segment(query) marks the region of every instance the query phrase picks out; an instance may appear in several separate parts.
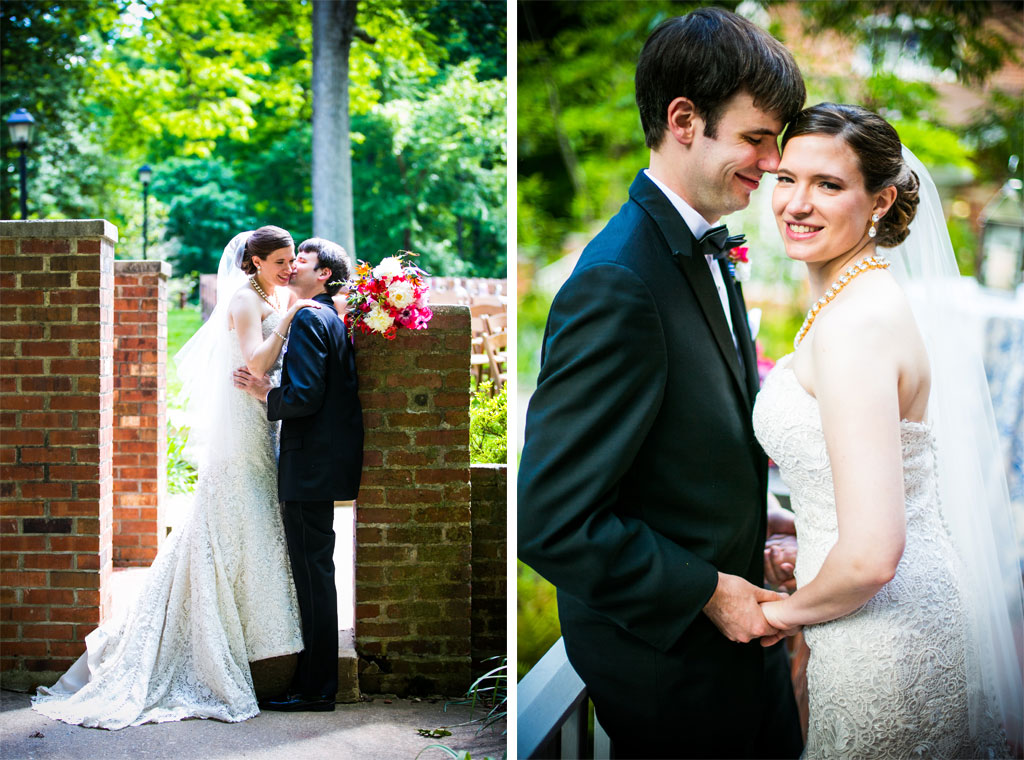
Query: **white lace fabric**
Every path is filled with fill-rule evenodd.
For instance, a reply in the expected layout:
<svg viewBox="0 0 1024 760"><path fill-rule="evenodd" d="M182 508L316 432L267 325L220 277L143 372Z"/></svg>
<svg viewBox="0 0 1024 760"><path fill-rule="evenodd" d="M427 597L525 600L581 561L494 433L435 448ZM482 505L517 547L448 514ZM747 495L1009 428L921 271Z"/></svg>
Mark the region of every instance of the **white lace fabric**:
<svg viewBox="0 0 1024 760"><path fill-rule="evenodd" d="M110 729L196 717L238 722L259 714L248 662L297 652L303 648L298 610L277 494L277 458L279 423L267 422L265 406L240 390L228 395L236 440L245 441L245 454L220 458L213 452L200 472L190 515L171 533L147 574L144 590L127 614L105 624L86 637L87 651L52 689L40 688L32 709L67 723ZM273 313L262 322L265 339L277 326L281 318ZM244 365L236 334L231 341L233 366ZM280 356L271 371L276 381L281 365Z"/></svg>
<svg viewBox="0 0 1024 760"><path fill-rule="evenodd" d="M980 732L972 729L968 703L978 677L970 671L975 658L966 656L973 639L962 586L963 568L941 514L937 490L935 444L927 424L902 421L901 428L906 509L906 547L894 578L860 609L841 618L803 629L811 653L807 668L809 719L806 758L946 758L1007 757L1008 752L998 720L988 711ZM799 544L795 572L798 588L814 579L838 537L833 481L817 401L805 391L787 364L792 355L783 358L768 376L754 406L754 425L757 437L790 488Z"/></svg>

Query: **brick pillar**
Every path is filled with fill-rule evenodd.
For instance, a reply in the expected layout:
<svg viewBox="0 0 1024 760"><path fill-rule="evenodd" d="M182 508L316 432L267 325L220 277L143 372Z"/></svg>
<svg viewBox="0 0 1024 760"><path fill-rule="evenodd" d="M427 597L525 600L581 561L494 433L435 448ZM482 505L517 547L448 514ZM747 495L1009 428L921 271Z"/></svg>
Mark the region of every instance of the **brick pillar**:
<svg viewBox="0 0 1024 760"><path fill-rule="evenodd" d="M355 512L356 541L355 560L356 649L361 659L361 689L372 692L461 694L470 685L471 607L471 538L469 453L469 388L470 316L467 306L437 306L427 331L402 330L392 342L377 336L356 335L357 361L366 435L363 477Z"/></svg>
<svg viewBox="0 0 1024 760"><path fill-rule="evenodd" d="M167 280L171 272L170 264L160 261L125 261L115 261L114 304L116 323L114 330L114 437L116 448L113 458L113 559L115 566L150 566L164 537L159 527L164 524L163 496L166 492L166 446Z"/></svg>
<svg viewBox="0 0 1024 760"><path fill-rule="evenodd" d="M472 647L471 652L476 677L500 665L498 661L483 662L492 657L505 655L507 651L506 623L507 575L507 527L507 466L503 464L480 464L471 466L472 492Z"/></svg>
<svg viewBox="0 0 1024 760"><path fill-rule="evenodd" d="M83 650L83 638L109 613L112 519L113 361L113 266L117 229L104 220L0 221L0 503L0 604L0 681L6 686L27 685L41 673L65 670Z"/></svg>

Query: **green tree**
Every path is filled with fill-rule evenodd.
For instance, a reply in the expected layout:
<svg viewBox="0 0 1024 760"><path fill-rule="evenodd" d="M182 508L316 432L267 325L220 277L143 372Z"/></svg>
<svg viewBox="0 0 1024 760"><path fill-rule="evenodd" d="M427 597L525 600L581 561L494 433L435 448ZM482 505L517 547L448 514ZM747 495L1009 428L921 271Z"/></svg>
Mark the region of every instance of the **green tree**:
<svg viewBox="0 0 1024 760"><path fill-rule="evenodd" d="M0 72L0 112L5 120L18 108L26 108L36 120L35 135L27 157L29 204L30 217L46 216L55 207L66 218L93 217L104 208L111 185L119 181L120 164L102 153L100 132L102 128L88 106L89 71L107 39L106 30L120 12L121 4L94 0L6 0L0 7ZM0 135L3 164L0 174L0 218L12 219L18 212L18 153L4 127ZM76 182L66 182L67 176L75 176Z"/></svg>
<svg viewBox="0 0 1024 760"><path fill-rule="evenodd" d="M354 169L357 186L363 189L356 203L356 228L363 247L378 258L400 249L413 250L422 256L417 263L432 274L503 276L505 268L506 229L505 220L506 153L505 136L506 113L504 84L476 81L473 60L450 69L445 79L418 99L398 99L384 103L354 122L365 138L355 149Z"/></svg>

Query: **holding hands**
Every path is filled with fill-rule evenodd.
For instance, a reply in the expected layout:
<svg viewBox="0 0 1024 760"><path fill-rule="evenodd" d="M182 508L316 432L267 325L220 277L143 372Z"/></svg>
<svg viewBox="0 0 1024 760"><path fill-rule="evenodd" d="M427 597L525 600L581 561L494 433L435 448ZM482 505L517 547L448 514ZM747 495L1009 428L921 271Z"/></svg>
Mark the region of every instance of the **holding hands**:
<svg viewBox="0 0 1024 760"><path fill-rule="evenodd" d="M758 638L770 637L773 643L781 638L783 634L769 623L762 611L762 603L778 601L784 599L785 595L756 586L737 576L719 572L717 588L711 598L705 606L704 611L720 631L731 641L746 643Z"/></svg>
<svg viewBox="0 0 1024 760"><path fill-rule="evenodd" d="M764 557L765 580L772 586L792 594L796 587L794 572L797 550L796 532L793 513L783 508L774 496L769 494L767 517L767 536Z"/></svg>

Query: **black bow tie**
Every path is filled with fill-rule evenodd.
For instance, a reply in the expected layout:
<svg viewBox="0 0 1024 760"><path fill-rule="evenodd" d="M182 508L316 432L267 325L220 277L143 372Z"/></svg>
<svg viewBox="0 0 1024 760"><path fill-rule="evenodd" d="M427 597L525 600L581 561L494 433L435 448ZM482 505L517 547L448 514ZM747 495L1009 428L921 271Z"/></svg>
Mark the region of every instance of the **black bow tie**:
<svg viewBox="0 0 1024 760"><path fill-rule="evenodd" d="M723 224L710 229L699 239L698 244L703 255L710 256L716 259L720 259L726 256L731 249L745 244L745 236L742 234L730 236L727 227Z"/></svg>

